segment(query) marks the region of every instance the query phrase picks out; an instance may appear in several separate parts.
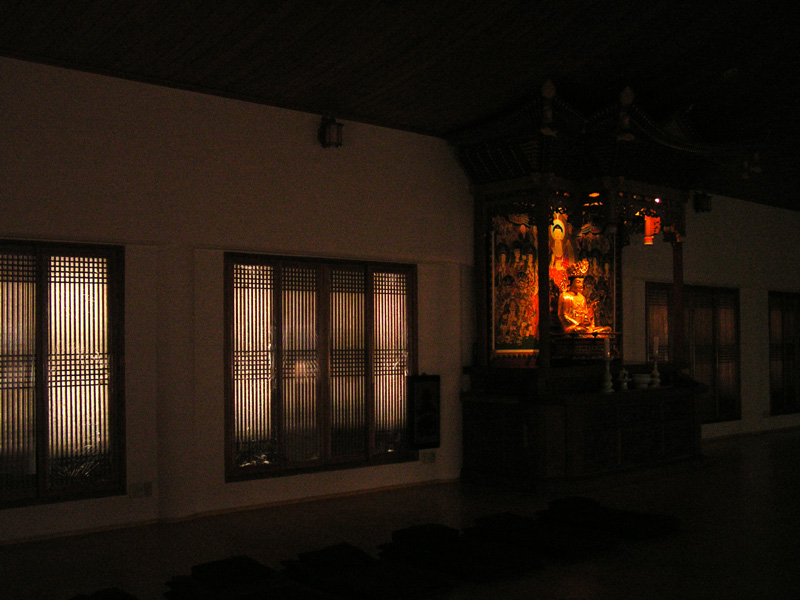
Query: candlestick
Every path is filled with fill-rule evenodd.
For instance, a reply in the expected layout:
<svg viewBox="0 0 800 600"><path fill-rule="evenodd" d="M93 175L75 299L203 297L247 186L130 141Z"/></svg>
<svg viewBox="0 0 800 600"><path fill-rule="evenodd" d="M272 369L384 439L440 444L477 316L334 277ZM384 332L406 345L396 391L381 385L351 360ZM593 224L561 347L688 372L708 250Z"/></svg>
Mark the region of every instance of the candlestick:
<svg viewBox="0 0 800 600"><path fill-rule="evenodd" d="M620 372L617 380L619 384L619 389L624 391L628 389L628 385L629 379L627 370L623 367Z"/></svg>
<svg viewBox="0 0 800 600"><path fill-rule="evenodd" d="M658 358L656 354L653 361L653 369L651 373L651 380L650 387L660 387L660 374L657 366Z"/></svg>
<svg viewBox="0 0 800 600"><path fill-rule="evenodd" d="M604 341L604 357L610 357L610 340L607 336L603 341Z"/></svg>

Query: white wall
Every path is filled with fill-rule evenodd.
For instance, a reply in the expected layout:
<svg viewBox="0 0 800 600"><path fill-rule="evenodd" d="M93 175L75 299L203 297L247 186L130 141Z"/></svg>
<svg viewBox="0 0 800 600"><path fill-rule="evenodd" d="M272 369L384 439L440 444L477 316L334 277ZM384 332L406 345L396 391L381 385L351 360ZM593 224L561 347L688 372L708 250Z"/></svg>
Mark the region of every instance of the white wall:
<svg viewBox="0 0 800 600"><path fill-rule="evenodd" d="M0 511L0 541L169 519L307 497L458 477L461 460L459 390L462 384L461 367L472 358L472 214L468 183L446 143L438 139L345 122L343 148L323 150L316 140L317 116L0 58L0 238L112 243L126 246L126 379L128 482L132 489L152 483L151 496L122 496ZM223 462L222 256L228 250L412 262L419 264L420 371L442 375L442 445L433 464L414 463L224 484ZM740 288L741 312L743 420L704 427L705 437L800 424L798 415L768 418L767 291L800 291L800 257L795 249L800 214L715 196L711 213L688 213L688 235L684 250L686 283ZM636 240L623 252L625 360L644 361L644 282L672 280L671 248L664 243L645 248Z"/></svg>
<svg viewBox="0 0 800 600"><path fill-rule="evenodd" d="M800 253L797 249L797 233L800 229L800 213L769 207L715 195L710 212L694 213L690 203L687 207L687 234L684 247L684 284L736 288L740 290L741 373L742 417L739 421L703 425L703 436L707 438L800 425L800 415L769 416L768 307L768 291L800 292ZM622 254L625 360L642 363L646 358L644 287L646 281L672 282L672 247L657 236L654 246L644 247L640 236L624 249Z"/></svg>
<svg viewBox="0 0 800 600"><path fill-rule="evenodd" d="M126 425L129 490L152 484L151 496L122 496L0 511L0 541L167 519L309 497L458 477L460 466L460 386L462 355L469 355L472 324L469 320L472 253L472 201L466 180L445 141L345 121L343 147L323 150L315 138L320 116L284 110L0 58L0 238L122 244L126 249ZM412 463L225 484L223 465L223 252L230 250L418 263L420 371L442 376L442 444L432 464Z"/></svg>

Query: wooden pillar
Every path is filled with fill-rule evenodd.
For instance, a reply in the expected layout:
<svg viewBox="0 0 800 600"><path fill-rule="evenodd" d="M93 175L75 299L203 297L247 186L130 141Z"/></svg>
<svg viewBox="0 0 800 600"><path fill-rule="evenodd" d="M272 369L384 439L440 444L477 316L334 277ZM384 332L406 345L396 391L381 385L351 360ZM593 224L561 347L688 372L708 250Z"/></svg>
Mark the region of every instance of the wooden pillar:
<svg viewBox="0 0 800 600"><path fill-rule="evenodd" d="M668 325L672 336L672 355L671 360L679 369L683 367L686 361L684 311L683 290L683 276L684 272L683 259L683 245L681 241L676 240L672 242L673 256L673 288L672 292L673 304L670 312L672 322Z"/></svg>
<svg viewBox="0 0 800 600"><path fill-rule="evenodd" d="M475 366L484 367L488 366L489 352L489 326L488 303L487 299L488 291L487 277L489 277L486 257L487 247L486 206L482 195L473 190L474 212L474 270L476 323L477 321L476 338Z"/></svg>
<svg viewBox="0 0 800 600"><path fill-rule="evenodd" d="M539 342L539 353L537 363L538 368L546 369L550 367L551 353L550 286L549 267L550 263L549 242L549 231L551 215L550 194L548 187L539 180L538 184L536 206L538 276Z"/></svg>

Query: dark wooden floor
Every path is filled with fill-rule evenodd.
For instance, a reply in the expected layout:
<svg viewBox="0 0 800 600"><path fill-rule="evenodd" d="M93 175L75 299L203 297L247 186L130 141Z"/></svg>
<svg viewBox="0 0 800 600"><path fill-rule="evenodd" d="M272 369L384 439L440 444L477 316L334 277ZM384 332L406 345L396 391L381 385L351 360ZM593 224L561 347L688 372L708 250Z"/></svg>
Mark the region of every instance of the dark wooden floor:
<svg viewBox="0 0 800 600"><path fill-rule="evenodd" d="M670 514L681 519L682 532L653 541L628 543L589 559L576 562L545 561L544 566L523 576L502 579L491 584L460 582L441 599L504 599L527 598L588 599L761 599L800 599L800 428L705 442L701 459L567 484L551 484L532 493L448 483L307 502L191 520L186 522L139 527L0 547L0 599L19 600L62 600L115 585L141 600L161 598L171 577L188 574L192 565L243 553L275 568L301 553L345 541L377 555L378 545L389 541L392 530L427 522L437 522L461 529L471 526L476 517L506 510L529 516L546 507L549 500L568 495L582 495L612 507Z"/></svg>

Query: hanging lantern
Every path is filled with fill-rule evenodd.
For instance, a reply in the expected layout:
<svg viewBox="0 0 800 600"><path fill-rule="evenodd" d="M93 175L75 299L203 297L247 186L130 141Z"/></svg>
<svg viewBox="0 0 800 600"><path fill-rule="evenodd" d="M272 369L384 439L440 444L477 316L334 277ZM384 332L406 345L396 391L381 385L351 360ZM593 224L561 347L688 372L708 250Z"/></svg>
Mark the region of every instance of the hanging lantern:
<svg viewBox="0 0 800 600"><path fill-rule="evenodd" d="M653 245L654 236L660 232L661 228L661 221L660 217L657 217L645 215L644 220L645 220L644 237L644 245Z"/></svg>

